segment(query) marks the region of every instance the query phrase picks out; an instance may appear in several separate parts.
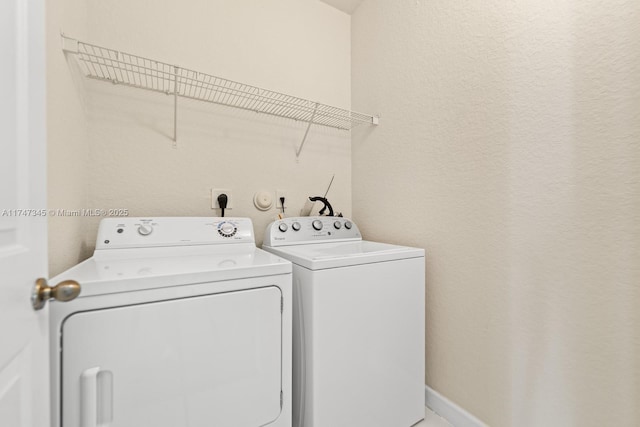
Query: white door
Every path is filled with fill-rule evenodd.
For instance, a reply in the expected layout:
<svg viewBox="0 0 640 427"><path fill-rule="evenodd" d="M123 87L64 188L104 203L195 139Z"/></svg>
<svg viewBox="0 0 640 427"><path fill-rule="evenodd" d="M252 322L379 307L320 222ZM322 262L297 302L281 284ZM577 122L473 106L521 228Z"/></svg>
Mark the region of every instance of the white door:
<svg viewBox="0 0 640 427"><path fill-rule="evenodd" d="M44 4L43 0L3 0L0 15L0 53L2 60L0 71L0 226L0 425L10 427L49 427L49 361L47 340L48 310L33 311L30 296L36 277L47 277L46 218L40 210L46 207L45 75ZM17 209L34 209L25 212Z"/></svg>

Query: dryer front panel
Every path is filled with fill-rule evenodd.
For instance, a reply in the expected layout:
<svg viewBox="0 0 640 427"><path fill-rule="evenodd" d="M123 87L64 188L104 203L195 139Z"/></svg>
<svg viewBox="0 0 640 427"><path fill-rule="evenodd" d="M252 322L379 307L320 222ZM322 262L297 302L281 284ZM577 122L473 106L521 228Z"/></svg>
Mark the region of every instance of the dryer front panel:
<svg viewBox="0 0 640 427"><path fill-rule="evenodd" d="M267 425L279 417L281 409L282 371L282 329L281 290L272 286L262 288L76 313L65 319L62 330L62 426L67 427L161 427L260 426Z"/></svg>

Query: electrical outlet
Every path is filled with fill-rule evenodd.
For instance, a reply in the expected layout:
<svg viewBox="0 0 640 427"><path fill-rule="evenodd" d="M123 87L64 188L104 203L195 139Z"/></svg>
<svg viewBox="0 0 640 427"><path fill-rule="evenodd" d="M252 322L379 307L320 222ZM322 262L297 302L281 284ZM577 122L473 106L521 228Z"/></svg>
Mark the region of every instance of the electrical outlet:
<svg viewBox="0 0 640 427"><path fill-rule="evenodd" d="M280 199L282 197L286 198L285 199L284 207L287 208L289 205L289 201L287 198L287 194L285 190L276 190L276 208L278 209L282 209L282 205Z"/></svg>
<svg viewBox="0 0 640 427"><path fill-rule="evenodd" d="M233 208L233 200L232 193L230 189L211 189L211 205L212 209L220 209L220 207L217 199L220 194L226 194L228 199L227 204L225 211Z"/></svg>

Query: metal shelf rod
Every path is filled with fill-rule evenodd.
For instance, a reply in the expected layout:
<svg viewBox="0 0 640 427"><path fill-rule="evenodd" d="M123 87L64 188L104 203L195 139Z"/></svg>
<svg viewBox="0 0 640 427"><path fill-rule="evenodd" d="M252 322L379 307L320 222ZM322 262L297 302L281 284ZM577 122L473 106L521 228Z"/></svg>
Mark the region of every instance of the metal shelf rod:
<svg viewBox="0 0 640 427"><path fill-rule="evenodd" d="M174 129L173 144L174 148L177 148L177 125L178 103L178 94L179 90L178 81L178 71L180 69L176 66L174 66Z"/></svg>
<svg viewBox="0 0 640 427"><path fill-rule="evenodd" d="M313 120L316 114L318 106L317 102L316 105L314 109L311 117L309 121L304 135L301 143L296 153L296 158L299 158L301 152L305 143L311 126L313 122Z"/></svg>

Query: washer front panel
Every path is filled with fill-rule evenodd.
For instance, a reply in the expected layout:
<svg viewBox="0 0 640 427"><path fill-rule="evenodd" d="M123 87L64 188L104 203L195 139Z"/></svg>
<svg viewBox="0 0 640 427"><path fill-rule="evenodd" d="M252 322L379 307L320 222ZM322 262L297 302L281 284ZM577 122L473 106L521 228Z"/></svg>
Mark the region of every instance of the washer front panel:
<svg viewBox="0 0 640 427"><path fill-rule="evenodd" d="M351 427L355 426L388 427L410 427L424 418L425 291L424 284L424 257L315 271L294 265L294 379L294 397L293 426L298 427Z"/></svg>

